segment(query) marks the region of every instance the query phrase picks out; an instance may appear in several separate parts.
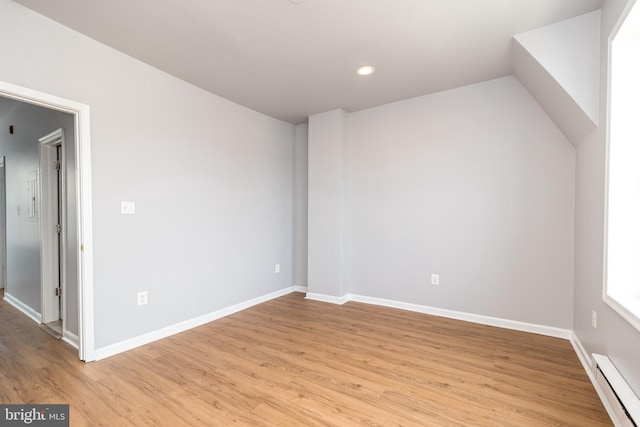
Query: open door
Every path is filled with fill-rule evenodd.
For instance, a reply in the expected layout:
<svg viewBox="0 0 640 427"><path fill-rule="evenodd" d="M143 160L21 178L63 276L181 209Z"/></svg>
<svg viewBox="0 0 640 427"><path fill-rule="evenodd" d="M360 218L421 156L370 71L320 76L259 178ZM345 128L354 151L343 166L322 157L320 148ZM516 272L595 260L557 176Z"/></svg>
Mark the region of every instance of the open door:
<svg viewBox="0 0 640 427"><path fill-rule="evenodd" d="M65 294L66 274L65 270L66 226L66 199L64 165L64 134L62 128L40 138L41 210L41 264L42 316L42 322L59 334L64 330Z"/></svg>

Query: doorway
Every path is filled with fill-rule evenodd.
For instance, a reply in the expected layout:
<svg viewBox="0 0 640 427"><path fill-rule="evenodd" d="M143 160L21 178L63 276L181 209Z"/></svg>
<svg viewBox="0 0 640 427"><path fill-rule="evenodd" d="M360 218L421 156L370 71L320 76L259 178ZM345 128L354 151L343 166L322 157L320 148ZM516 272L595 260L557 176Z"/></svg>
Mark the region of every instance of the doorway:
<svg viewBox="0 0 640 427"><path fill-rule="evenodd" d="M0 96L22 102L73 115L73 126L74 134L73 141L68 141L75 153L75 161L72 166L75 179L73 185L75 190L73 214L77 220L74 228L74 236L69 243L77 247L76 255L71 259L75 260L72 270L77 276L77 286L72 291L77 293L77 328L78 333L74 344L78 349L79 359L86 361L95 360L94 315L93 308L93 263L91 173L90 118L90 109L88 105L62 98L42 92L0 81Z"/></svg>
<svg viewBox="0 0 640 427"><path fill-rule="evenodd" d="M41 252L41 272L42 322L52 332L61 338L66 329L65 318L67 299L66 249L67 221L66 181L65 142L63 129L60 128L39 139L39 158L41 181L41 220L40 224Z"/></svg>

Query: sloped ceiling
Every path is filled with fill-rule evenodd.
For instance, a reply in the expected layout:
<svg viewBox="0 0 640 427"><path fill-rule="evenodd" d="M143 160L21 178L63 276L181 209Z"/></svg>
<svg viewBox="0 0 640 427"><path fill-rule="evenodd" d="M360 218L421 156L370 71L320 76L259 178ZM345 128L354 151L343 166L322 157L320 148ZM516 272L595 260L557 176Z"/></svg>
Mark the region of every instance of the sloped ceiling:
<svg viewBox="0 0 640 427"><path fill-rule="evenodd" d="M603 0L305 0L298 4L288 0L14 0L19 3L86 35L204 89L262 113L293 123L304 122L309 115L338 108L351 112L382 104L512 74L510 47L513 35L598 9ZM376 66L376 74L364 78L355 76L355 68L363 63Z"/></svg>
<svg viewBox="0 0 640 427"><path fill-rule="evenodd" d="M580 16L514 36L513 59L514 74L534 97L571 143L576 146L591 132L597 127L599 117L600 65L600 28L601 16L600 11L595 11Z"/></svg>

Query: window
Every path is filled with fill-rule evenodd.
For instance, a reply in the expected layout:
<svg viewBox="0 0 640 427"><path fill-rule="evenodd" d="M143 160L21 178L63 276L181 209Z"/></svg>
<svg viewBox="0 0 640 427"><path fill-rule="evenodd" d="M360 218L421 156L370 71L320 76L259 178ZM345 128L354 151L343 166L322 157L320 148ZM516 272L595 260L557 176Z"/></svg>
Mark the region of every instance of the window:
<svg viewBox="0 0 640 427"><path fill-rule="evenodd" d="M610 45L610 88L609 111L608 167L607 257L604 300L640 331L640 5L631 9L612 37Z"/></svg>

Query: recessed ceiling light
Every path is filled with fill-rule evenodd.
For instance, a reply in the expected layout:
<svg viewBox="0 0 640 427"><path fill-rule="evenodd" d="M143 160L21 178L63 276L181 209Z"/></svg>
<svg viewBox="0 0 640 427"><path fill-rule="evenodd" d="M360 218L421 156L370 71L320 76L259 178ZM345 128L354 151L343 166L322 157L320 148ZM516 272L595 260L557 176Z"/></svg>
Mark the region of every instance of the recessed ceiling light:
<svg viewBox="0 0 640 427"><path fill-rule="evenodd" d="M295 4L299 4L303 2L305 0L288 0L292 3Z"/></svg>
<svg viewBox="0 0 640 427"><path fill-rule="evenodd" d="M370 65L362 65L356 69L356 73L361 76L365 76L373 74L376 68Z"/></svg>

